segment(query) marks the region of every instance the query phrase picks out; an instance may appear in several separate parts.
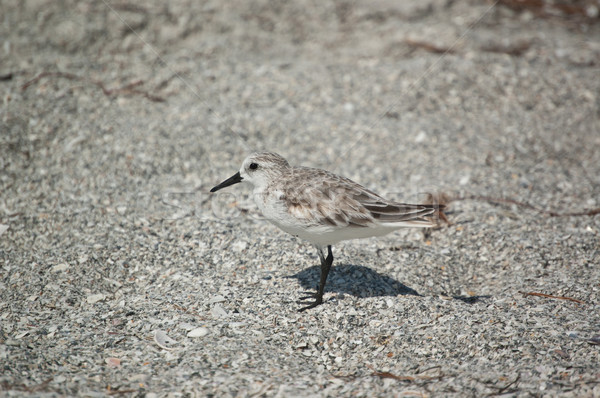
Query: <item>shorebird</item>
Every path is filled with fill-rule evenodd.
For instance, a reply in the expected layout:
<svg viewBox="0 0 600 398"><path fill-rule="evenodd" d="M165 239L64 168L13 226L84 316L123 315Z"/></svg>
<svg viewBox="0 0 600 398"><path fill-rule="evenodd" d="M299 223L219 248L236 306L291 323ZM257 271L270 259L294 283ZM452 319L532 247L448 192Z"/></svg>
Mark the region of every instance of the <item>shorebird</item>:
<svg viewBox="0 0 600 398"><path fill-rule="evenodd" d="M212 188L209 192L215 192L223 188L242 182L248 182L254 186L253 193L254 200L264 217L284 231L309 242L316 247L320 260L320 280L316 292L300 298L299 303L305 305L298 310L303 311L317 306L323 303L323 296L328 275L333 262L332 245L344 240L384 235L403 227L434 227L439 217L445 218L442 212L444 204L411 204L399 203L386 199L372 191L349 179L321 169L291 166L282 156L272 152L258 152L250 155L243 162L239 171L229 178Z"/></svg>

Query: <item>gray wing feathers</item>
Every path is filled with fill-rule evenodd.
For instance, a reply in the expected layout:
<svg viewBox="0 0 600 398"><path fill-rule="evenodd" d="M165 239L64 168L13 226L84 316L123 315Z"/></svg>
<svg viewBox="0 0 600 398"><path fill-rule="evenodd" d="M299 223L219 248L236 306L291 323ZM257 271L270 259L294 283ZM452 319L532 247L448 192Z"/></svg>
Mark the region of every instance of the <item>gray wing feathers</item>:
<svg viewBox="0 0 600 398"><path fill-rule="evenodd" d="M424 217L432 215L435 211L433 207L422 205L416 205L378 202L376 203L361 203L372 215L375 219L381 222L404 222L413 220L418 221L427 221Z"/></svg>
<svg viewBox="0 0 600 398"><path fill-rule="evenodd" d="M302 213L308 215L310 212L310 219L335 227L368 227L374 224L413 224L417 226L434 226L432 216L439 209L434 205L417 205L392 202L365 188L351 180L322 170L299 167L294 169L294 173L302 174L304 184L297 186L290 185L286 186L286 196L292 203L290 209L298 216Z"/></svg>

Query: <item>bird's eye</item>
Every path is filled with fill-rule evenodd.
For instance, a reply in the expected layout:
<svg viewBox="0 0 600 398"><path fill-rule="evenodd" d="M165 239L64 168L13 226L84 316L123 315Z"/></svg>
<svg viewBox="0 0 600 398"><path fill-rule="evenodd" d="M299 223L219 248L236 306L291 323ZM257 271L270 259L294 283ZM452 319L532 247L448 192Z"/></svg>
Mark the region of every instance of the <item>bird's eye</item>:
<svg viewBox="0 0 600 398"><path fill-rule="evenodd" d="M249 165L249 169L254 170L256 170L258 168L258 164L256 163L252 163Z"/></svg>

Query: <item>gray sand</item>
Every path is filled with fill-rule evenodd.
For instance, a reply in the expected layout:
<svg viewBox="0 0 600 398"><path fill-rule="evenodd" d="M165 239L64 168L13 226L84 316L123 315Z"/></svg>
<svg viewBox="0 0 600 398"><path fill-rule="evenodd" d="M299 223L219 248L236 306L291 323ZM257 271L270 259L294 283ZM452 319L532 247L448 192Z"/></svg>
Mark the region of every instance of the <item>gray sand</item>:
<svg viewBox="0 0 600 398"><path fill-rule="evenodd" d="M296 300L319 281L316 250L263 220L249 196L250 187L238 185L211 196L207 190L233 173L253 148L279 152L292 163L320 167L345 175L386 196L408 202L423 200L426 192L441 191L453 197L474 195L518 201L558 213L600 208L600 28L597 2L588 1L587 16L559 17L533 10L517 11L488 2L435 0L406 2L212 1L137 2L2 0L0 34L0 391L6 396L368 396L600 396L600 215L555 217L514 203L473 200L451 201L448 215L451 223L427 232L406 229L381 238L344 242L334 247L335 262L322 307L298 314Z"/></svg>

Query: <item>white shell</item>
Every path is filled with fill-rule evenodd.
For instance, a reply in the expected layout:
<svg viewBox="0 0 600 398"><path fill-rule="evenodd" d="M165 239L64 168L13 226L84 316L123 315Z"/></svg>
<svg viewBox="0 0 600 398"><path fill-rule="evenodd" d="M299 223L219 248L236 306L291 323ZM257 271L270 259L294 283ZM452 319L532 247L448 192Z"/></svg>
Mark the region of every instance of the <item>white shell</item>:
<svg viewBox="0 0 600 398"><path fill-rule="evenodd" d="M169 350L174 348L174 347L177 343L177 341L169 337L165 332L161 330L157 330L156 332L155 330L154 340L158 346L164 349Z"/></svg>
<svg viewBox="0 0 600 398"><path fill-rule="evenodd" d="M192 330L186 335L189 337L202 337L206 336L209 332L210 331L206 328L204 327L200 327Z"/></svg>

